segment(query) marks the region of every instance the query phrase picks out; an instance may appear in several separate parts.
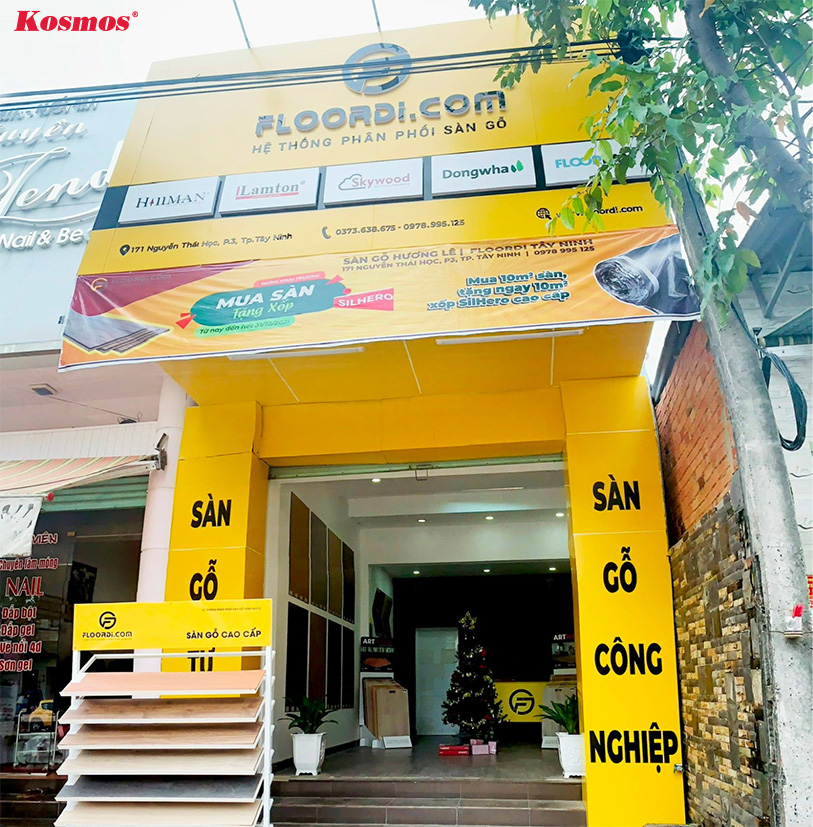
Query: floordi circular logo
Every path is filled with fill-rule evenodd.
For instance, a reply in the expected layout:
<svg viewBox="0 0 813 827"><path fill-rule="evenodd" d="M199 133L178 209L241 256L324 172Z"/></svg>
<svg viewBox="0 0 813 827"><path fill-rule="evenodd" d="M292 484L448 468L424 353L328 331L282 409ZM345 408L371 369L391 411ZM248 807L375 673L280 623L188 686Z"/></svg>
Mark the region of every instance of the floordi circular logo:
<svg viewBox="0 0 813 827"><path fill-rule="evenodd" d="M110 611L104 611L99 617L99 623L100 627L106 630L112 629L116 625L117 621L116 615Z"/></svg>
<svg viewBox="0 0 813 827"><path fill-rule="evenodd" d="M527 715L531 713L535 705L535 699L532 693L528 689L520 688L511 693L509 700L509 707L514 714L521 715Z"/></svg>
<svg viewBox="0 0 813 827"><path fill-rule="evenodd" d="M351 91L368 96L380 95L396 89L406 81L410 71L411 59L406 49L396 44L388 43L374 43L363 47L352 54L344 64L343 73L344 82Z"/></svg>

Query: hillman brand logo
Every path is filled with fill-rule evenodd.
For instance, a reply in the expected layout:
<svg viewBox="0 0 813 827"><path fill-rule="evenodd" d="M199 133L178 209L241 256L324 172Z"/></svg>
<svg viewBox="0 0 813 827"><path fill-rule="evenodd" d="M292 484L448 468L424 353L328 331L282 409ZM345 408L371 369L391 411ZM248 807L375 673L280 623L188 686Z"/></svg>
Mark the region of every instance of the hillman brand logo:
<svg viewBox="0 0 813 827"><path fill-rule="evenodd" d="M22 32L80 31L126 31L130 25L130 17L137 18L139 13L134 10L131 15L114 17L109 15L101 17L91 16L75 16L67 15L61 16L47 15L37 18L41 14L40 10L19 10L16 25L14 31Z"/></svg>
<svg viewBox="0 0 813 827"><path fill-rule="evenodd" d="M206 201L209 196L209 192L198 192L196 193L188 193L176 195L157 196L153 197L146 196L137 198L134 208L148 208L198 203Z"/></svg>
<svg viewBox="0 0 813 827"><path fill-rule="evenodd" d="M493 164L489 167L481 167L457 170L445 169L442 172L442 179L459 178L467 178L476 179L480 177L492 175L499 175L522 172L525 168L524 164L518 159L515 163L504 166Z"/></svg>

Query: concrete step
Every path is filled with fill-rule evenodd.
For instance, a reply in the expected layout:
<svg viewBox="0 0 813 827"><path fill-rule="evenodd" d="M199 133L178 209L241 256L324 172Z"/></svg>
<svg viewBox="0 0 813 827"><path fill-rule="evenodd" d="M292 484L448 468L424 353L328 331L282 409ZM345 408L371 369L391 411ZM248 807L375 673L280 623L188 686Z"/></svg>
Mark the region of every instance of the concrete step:
<svg viewBox="0 0 813 827"><path fill-rule="evenodd" d="M464 825L471 827L494 824L521 827L584 827L586 820L584 805L579 801L508 799L474 799L427 797L408 798L318 797L299 796L274 800L273 814L274 824L318 825L322 824L339 825Z"/></svg>
<svg viewBox="0 0 813 827"><path fill-rule="evenodd" d="M388 778L331 778L323 775L318 777L304 776L276 777L271 790L275 799L293 797L350 798L357 797L383 799L406 798L514 799L530 801L581 801L581 780L560 778L529 781L459 778L442 779Z"/></svg>

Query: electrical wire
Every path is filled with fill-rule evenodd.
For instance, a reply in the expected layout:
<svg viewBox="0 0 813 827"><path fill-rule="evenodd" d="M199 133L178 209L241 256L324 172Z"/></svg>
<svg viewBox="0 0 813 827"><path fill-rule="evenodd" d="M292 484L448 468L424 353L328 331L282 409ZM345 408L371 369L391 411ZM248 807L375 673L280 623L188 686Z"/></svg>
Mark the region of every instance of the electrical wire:
<svg viewBox="0 0 813 827"><path fill-rule="evenodd" d="M792 401L796 428L796 435L794 439L790 440L779 434L780 442L783 448L789 452L798 450L805 444L808 410L808 406L804 393L785 362L778 356L760 344L748 327L738 306L734 302L732 309L738 321L761 360L762 371L766 387L770 387L771 370L773 366L784 378L787 383Z"/></svg>
<svg viewBox="0 0 813 827"><path fill-rule="evenodd" d="M371 0L375 21L380 40L383 44L383 34L378 11L377 7L376 0Z"/></svg>
<svg viewBox="0 0 813 827"><path fill-rule="evenodd" d="M252 47L248 37L241 13L238 3L238 0L232 0L235 12L237 16L244 40L248 49L251 49Z"/></svg>
<svg viewBox="0 0 813 827"><path fill-rule="evenodd" d="M507 63L534 67L540 62L571 62L584 60L589 51L604 55L615 53L615 40L596 40L572 43L564 56L557 57L550 47L532 46L521 48L486 50L412 58L389 57L385 59L358 63L332 64L318 66L147 81L132 83L98 85L86 87L68 87L55 90L6 93L2 96L5 102L0 104L0 113L46 106L59 106L176 96L258 88L290 87L344 80L349 73L355 78L379 78L383 69L403 72L408 75L487 68L499 68Z"/></svg>

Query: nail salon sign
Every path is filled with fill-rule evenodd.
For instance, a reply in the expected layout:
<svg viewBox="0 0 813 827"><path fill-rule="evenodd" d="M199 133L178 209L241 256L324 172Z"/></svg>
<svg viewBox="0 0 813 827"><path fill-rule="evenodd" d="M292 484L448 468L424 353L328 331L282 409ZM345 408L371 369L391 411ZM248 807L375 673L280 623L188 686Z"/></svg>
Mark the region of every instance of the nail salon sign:
<svg viewBox="0 0 813 827"><path fill-rule="evenodd" d="M15 284L14 306L0 310L0 345L59 340L60 322L69 301L73 282L135 104L129 101L48 106L17 110L0 109L0 269L3 284Z"/></svg>

